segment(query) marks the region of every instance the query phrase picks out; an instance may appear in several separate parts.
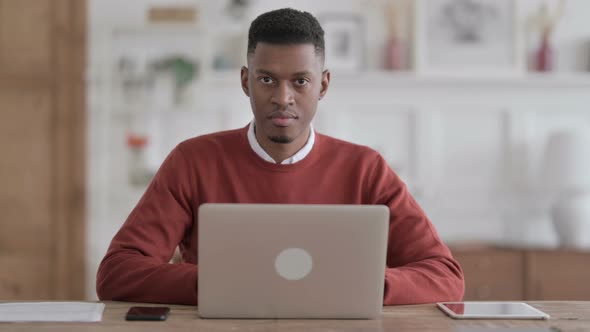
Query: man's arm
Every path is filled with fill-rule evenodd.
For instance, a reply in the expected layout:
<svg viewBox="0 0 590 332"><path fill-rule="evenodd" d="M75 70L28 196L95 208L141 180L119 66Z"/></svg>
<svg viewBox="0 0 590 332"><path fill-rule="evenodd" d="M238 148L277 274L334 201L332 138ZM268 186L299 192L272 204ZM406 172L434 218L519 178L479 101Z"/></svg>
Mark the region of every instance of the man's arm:
<svg viewBox="0 0 590 332"><path fill-rule="evenodd" d="M408 209L399 206L393 210L390 224L385 282L384 305L404 304L431 303L443 301L460 301L464 293L464 281L462 269L458 263L452 256L449 249L443 244L432 225L404 187L404 193L400 193L414 208Z"/></svg>
<svg viewBox="0 0 590 332"><path fill-rule="evenodd" d="M165 160L146 192L112 241L106 255L99 266L97 277L97 295L102 300L108 300L184 304L197 304L197 266L193 264L169 264L168 262L187 231L192 227L193 217L192 203L194 199L190 170L179 146L175 148Z"/></svg>
<svg viewBox="0 0 590 332"><path fill-rule="evenodd" d="M462 299L464 292L464 281L462 269L451 253L447 246L441 241L433 225L408 191L405 185L394 173L383 159L379 157L372 177L376 195L375 204L384 204L390 207L390 220L388 242L384 301L384 305L431 303L442 301L453 301Z"/></svg>

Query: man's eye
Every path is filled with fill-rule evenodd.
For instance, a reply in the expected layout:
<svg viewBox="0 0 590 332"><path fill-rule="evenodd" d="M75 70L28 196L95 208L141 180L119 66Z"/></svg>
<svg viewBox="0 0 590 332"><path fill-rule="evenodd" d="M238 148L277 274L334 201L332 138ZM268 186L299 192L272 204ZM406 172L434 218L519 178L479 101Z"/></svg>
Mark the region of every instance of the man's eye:
<svg viewBox="0 0 590 332"><path fill-rule="evenodd" d="M295 81L297 85L302 86L306 85L308 82L307 80L303 79L298 79Z"/></svg>
<svg viewBox="0 0 590 332"><path fill-rule="evenodd" d="M273 83L273 79L267 76L268 77L262 77L258 80L260 81L264 84L271 84Z"/></svg>

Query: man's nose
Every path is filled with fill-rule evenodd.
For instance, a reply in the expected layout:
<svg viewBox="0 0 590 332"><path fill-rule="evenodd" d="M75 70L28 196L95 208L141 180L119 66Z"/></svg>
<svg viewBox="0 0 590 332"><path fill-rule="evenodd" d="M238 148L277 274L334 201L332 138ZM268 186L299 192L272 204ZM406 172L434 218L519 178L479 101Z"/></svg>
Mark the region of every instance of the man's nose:
<svg viewBox="0 0 590 332"><path fill-rule="evenodd" d="M289 83L284 82L277 85L273 92L272 98L272 102L284 107L290 105L294 102L294 95L291 87Z"/></svg>

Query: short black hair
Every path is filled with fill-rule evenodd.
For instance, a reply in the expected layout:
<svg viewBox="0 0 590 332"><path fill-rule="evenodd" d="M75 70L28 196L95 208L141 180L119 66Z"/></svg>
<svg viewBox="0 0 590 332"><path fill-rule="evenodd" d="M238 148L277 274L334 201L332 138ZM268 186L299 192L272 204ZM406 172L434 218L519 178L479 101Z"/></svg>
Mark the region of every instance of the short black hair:
<svg viewBox="0 0 590 332"><path fill-rule="evenodd" d="M261 42L284 45L293 44L305 44L309 43L314 45L316 54L323 58L325 53L324 35L324 31L316 18L308 12L296 10L291 8L283 8L264 13L257 17L250 25L248 37L248 55L253 54L258 43Z"/></svg>

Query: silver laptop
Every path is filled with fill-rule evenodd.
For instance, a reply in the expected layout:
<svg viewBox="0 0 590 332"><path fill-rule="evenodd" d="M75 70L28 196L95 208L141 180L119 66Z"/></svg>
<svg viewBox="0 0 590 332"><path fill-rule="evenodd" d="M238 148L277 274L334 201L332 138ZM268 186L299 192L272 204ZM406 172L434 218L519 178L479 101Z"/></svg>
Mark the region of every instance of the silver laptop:
<svg viewBox="0 0 590 332"><path fill-rule="evenodd" d="M204 204L199 207L198 298L198 314L204 318L321 318L344 319L370 319L379 317L382 311L389 217L389 209L385 206L371 205L300 205L278 204Z"/></svg>

